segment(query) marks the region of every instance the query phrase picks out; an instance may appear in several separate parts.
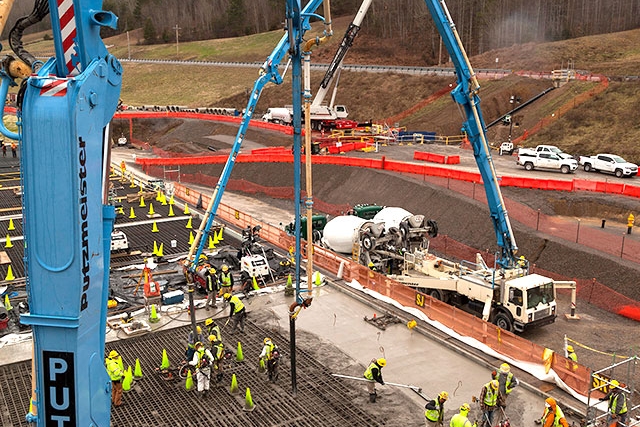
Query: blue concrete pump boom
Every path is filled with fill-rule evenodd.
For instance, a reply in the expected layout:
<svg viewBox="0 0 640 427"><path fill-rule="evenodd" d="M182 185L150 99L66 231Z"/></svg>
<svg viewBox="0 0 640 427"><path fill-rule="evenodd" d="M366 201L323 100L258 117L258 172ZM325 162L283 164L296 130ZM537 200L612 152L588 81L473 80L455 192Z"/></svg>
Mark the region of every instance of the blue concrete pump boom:
<svg viewBox="0 0 640 427"><path fill-rule="evenodd" d="M278 68L284 57L294 49L298 49L304 35L310 28L309 21L313 14L316 9L322 4L322 0L310 0L300 12L299 1L287 9L293 11L297 10L302 21L300 31L294 23L293 17L288 17L286 32L260 69L258 78L255 82L246 108L243 115L236 137L227 161L222 171L211 198L204 217L195 237L187 259L190 261L189 270L193 272L203 251L206 240L202 235L210 232L220 203L248 127L263 88L270 82L280 85L283 81L283 77L279 72Z"/></svg>
<svg viewBox="0 0 640 427"><path fill-rule="evenodd" d="M425 0L434 22L455 67L457 79L457 85L451 93L454 101L463 107L466 119L463 125L463 130L466 134L473 148L474 156L483 180L489 209L500 251L497 258L497 264L503 268L515 268L517 247L501 192L486 136L486 127L480 110L479 85L444 0Z"/></svg>
<svg viewBox="0 0 640 427"><path fill-rule="evenodd" d="M108 137L108 127L118 104L122 78L122 68L118 60L107 51L100 37L100 29L104 26L116 28L117 18L113 13L102 10L102 0L50 0L37 0L32 17L42 19L50 11L56 56L44 64L30 61L22 48L19 34L10 41L15 53L37 72L22 83L18 99L18 119L21 162L26 283L30 313L21 315L21 323L31 325L33 334L36 387L32 410L26 420L41 426L110 426L111 380L104 367L104 356L110 253L110 237L115 217L114 207L107 204L110 156ZM5 65L1 74L3 96L15 77ZM16 61L13 57L5 56L5 63Z"/></svg>

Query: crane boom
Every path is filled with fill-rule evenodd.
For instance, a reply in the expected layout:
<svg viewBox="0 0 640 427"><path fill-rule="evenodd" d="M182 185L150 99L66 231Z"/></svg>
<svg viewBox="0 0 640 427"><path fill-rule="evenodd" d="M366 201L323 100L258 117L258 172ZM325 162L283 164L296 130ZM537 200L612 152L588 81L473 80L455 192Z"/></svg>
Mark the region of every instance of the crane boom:
<svg viewBox="0 0 640 427"><path fill-rule="evenodd" d="M195 237L187 259L191 261L190 270L194 269L203 251L206 239L202 238L203 234L208 234L211 229L220 203L234 165L256 106L265 85L270 82L281 84L284 77L278 72L278 67L285 56L296 43L297 39L301 40L305 32L310 29L309 20L316 9L322 4L322 0L311 0L301 11L302 21L301 34L297 34L294 27L292 32L291 19L287 25L287 31L280 40L260 69L258 78L255 82L245 110L233 145L227 161L221 173L200 226Z"/></svg>
<svg viewBox="0 0 640 427"><path fill-rule="evenodd" d="M314 107L322 104L330 87L340 70L344 61L345 56L352 45L360 29L361 24L373 0L363 0L361 5L353 20L348 27L338 48L330 64L311 105Z"/></svg>
<svg viewBox="0 0 640 427"><path fill-rule="evenodd" d="M473 148L474 157L483 180L489 209L500 251L497 261L498 265L503 268L513 268L516 260L517 247L499 184L486 136L486 128L480 108L480 99L478 95L480 87L444 0L424 0L431 14L437 29L440 34L456 70L457 84L451 93L453 100L462 106L467 120L463 124L463 130L466 134Z"/></svg>

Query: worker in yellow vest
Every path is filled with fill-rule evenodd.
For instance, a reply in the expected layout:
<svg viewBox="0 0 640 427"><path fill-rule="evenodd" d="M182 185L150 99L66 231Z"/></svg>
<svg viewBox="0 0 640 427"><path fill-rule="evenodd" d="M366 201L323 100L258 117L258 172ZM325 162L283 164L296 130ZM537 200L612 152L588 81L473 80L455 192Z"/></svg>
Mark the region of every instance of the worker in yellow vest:
<svg viewBox="0 0 640 427"><path fill-rule="evenodd" d="M244 333L246 313L245 307L241 300L237 296L226 293L223 296L224 300L228 302L230 306L229 319L232 323L232 328L231 333L235 332L237 327L240 326L240 332Z"/></svg>
<svg viewBox="0 0 640 427"><path fill-rule="evenodd" d="M116 350L112 350L105 360L105 365L112 382L112 404L117 407L121 405L123 389L122 384L124 369L122 359Z"/></svg>

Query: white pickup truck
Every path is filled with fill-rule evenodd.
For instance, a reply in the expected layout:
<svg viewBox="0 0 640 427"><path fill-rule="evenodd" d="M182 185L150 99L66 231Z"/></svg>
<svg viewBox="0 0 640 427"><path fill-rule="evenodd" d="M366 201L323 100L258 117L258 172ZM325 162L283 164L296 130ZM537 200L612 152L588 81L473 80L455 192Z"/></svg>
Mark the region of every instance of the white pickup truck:
<svg viewBox="0 0 640 427"><path fill-rule="evenodd" d="M571 157L570 155L562 152L558 147L551 145L538 145L535 149L531 148L521 148L518 153L524 155L535 156L539 153L551 153L561 155L562 153L563 157Z"/></svg>
<svg viewBox="0 0 640 427"><path fill-rule="evenodd" d="M533 155L527 152L523 153L521 149L518 155L517 164L524 167L528 171L535 169L539 169L558 170L566 174L575 172L578 167L578 162L570 156L566 155L567 157L562 156L563 153L558 154L549 152L539 152Z"/></svg>
<svg viewBox="0 0 640 427"><path fill-rule="evenodd" d="M617 177L635 176L638 172L638 165L626 161L626 160L619 156L611 154L598 154L594 156L580 156L580 163L586 172L594 171L595 172L604 172L613 174Z"/></svg>

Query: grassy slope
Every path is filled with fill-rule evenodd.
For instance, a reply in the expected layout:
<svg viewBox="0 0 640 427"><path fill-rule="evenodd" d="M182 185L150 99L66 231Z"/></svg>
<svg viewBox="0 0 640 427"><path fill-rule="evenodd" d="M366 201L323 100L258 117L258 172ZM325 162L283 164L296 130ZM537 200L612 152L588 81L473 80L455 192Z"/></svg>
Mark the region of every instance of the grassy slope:
<svg viewBox="0 0 640 427"><path fill-rule="evenodd" d="M640 139L639 113L636 106L640 101L640 82L631 81L618 83L612 82L608 90L581 105L528 139L526 145L553 143L571 152L582 154L610 151L620 154L635 162L640 162L640 147L634 142ZM257 69L195 66L145 65L124 62L125 76L122 94L123 102L135 105L156 104L160 105L213 106L244 108L248 94L257 76ZM640 29L626 32L581 38L560 42L521 45L489 52L470 59L475 68L494 68L496 56L501 67L514 70L549 71L567 64L571 59L576 69L613 76L631 76L640 74ZM453 82L451 78L343 72L336 102L347 104L355 120L381 120L404 111L438 90ZM128 47L126 34L104 41L116 56L126 58L130 49L132 57L139 58L253 62L264 61L282 35L282 30L236 39L222 39L180 44L178 55L175 44L147 46L140 45L140 32L130 32ZM513 93L525 100L549 86L552 82L511 76L497 81L480 81L483 115L487 123L504 114L510 106L509 98ZM394 40L377 40L368 36L364 27L347 58L347 63L425 65L417 54L394 52ZM545 117L549 117L562 105L592 87L592 83L574 82L552 92L519 113L512 135L516 137ZM461 122L457 106L445 97L403 120L401 124L409 128L432 130L446 134L458 134ZM256 108L258 115L268 107L290 103L290 72L281 86L267 85ZM325 45L314 48L312 61L329 62L351 17L334 18L334 37ZM489 140L497 143L507 138L508 128L498 124L488 131ZM51 51L50 42L39 42L27 46L34 51ZM315 71L312 75L312 87L316 87L323 74ZM321 29L314 27L307 40Z"/></svg>

